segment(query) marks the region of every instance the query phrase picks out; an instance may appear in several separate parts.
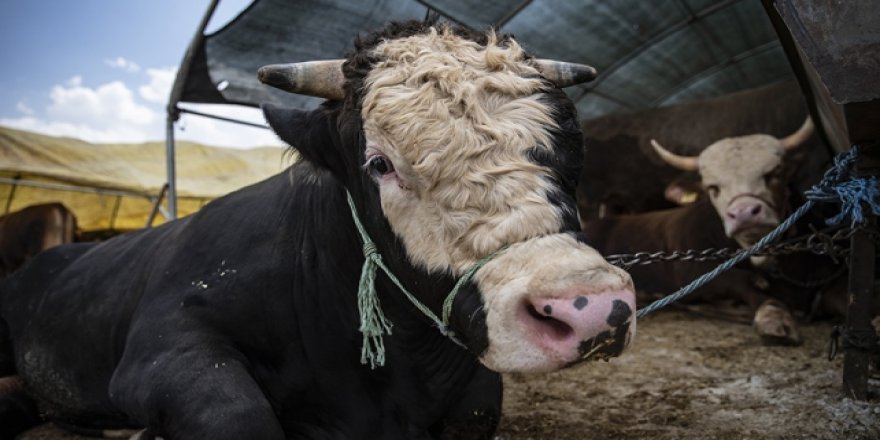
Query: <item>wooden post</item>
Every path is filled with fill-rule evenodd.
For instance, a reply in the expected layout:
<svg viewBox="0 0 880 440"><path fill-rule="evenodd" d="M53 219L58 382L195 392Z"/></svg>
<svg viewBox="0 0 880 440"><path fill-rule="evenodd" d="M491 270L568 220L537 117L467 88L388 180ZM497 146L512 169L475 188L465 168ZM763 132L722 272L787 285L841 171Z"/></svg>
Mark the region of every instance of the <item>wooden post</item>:
<svg viewBox="0 0 880 440"><path fill-rule="evenodd" d="M762 0L808 101L811 114L823 137L838 152L843 152L853 143L861 146L857 172L862 176L880 176L880 82L876 81L876 72L880 70L880 35L875 31L880 24L879 5L876 0L854 0L843 2L831 2L824 0ZM843 391L849 397L862 400L867 398L868 365L872 350L876 349L876 337L870 324L876 244L868 231L860 231L851 238L850 271L846 322L842 332L844 353ZM867 212L870 227L876 229L876 220Z"/></svg>
<svg viewBox="0 0 880 440"><path fill-rule="evenodd" d="M843 334L844 342L843 391L846 396L858 400L867 400L868 375L871 350L870 341L876 342L871 322L873 307L873 285L875 274L875 242L868 230L863 229L851 237L850 265L847 314ZM858 176L877 176L880 163L877 144L860 148L860 160L856 163ZM868 210L867 228L876 229L876 220Z"/></svg>

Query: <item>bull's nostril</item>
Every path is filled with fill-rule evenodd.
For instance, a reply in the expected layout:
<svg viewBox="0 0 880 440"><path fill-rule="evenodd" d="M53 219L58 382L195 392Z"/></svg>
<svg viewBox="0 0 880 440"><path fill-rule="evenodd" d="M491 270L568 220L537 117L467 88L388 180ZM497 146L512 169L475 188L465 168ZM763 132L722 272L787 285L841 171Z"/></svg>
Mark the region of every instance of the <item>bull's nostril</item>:
<svg viewBox="0 0 880 440"><path fill-rule="evenodd" d="M758 205L756 205L752 208L751 213L752 215L756 215L760 213L762 209L762 207L759 203Z"/></svg>
<svg viewBox="0 0 880 440"><path fill-rule="evenodd" d="M578 348L579 353L582 360L592 359L597 358L606 360L610 357L618 356L626 346L628 342L629 333L619 328L613 331L608 331L601 333L595 337L581 342Z"/></svg>
<svg viewBox="0 0 880 440"><path fill-rule="evenodd" d="M547 316L552 314L552 306L548 304L543 307L543 310Z"/></svg>
<svg viewBox="0 0 880 440"><path fill-rule="evenodd" d="M588 300L586 297L582 296L577 296L573 303L573 306L578 310L582 310L588 304Z"/></svg>
<svg viewBox="0 0 880 440"><path fill-rule="evenodd" d="M575 331L568 324L552 317L543 315L538 312L533 305L529 304L526 307L528 315L533 318L543 332L555 339L564 339L570 336Z"/></svg>
<svg viewBox="0 0 880 440"><path fill-rule="evenodd" d="M631 307L625 301L617 299L613 301L612 310L606 321L609 326L613 327L617 327L624 324L630 319L632 312Z"/></svg>

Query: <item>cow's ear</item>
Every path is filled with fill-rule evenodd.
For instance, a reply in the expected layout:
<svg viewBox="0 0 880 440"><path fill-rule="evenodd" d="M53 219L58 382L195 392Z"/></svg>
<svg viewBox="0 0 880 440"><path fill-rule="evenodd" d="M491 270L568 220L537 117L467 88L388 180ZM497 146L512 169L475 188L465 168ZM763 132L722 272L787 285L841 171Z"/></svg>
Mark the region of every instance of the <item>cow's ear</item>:
<svg viewBox="0 0 880 440"><path fill-rule="evenodd" d="M680 178L669 183L665 189L664 196L667 200L675 204L682 206L693 203L700 199L704 193L700 182L696 182Z"/></svg>
<svg viewBox="0 0 880 440"><path fill-rule="evenodd" d="M311 111L306 111L278 106L271 104L263 104L262 109L266 120L272 129L279 137L283 141L298 151L302 158L318 166L334 172L342 172L342 162L336 141L337 137L333 136L335 125L330 113L321 108Z"/></svg>

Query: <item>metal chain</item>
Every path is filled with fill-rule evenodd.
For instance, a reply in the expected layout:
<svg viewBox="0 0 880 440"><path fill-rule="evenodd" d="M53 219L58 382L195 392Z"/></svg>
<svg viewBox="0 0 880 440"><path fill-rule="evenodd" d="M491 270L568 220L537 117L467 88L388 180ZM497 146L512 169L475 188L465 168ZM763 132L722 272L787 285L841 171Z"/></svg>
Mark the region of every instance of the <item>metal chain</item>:
<svg viewBox="0 0 880 440"><path fill-rule="evenodd" d="M849 252L848 243L844 244L838 243L848 240L861 228L838 228L830 235L831 230L818 231L814 229L813 233L788 240L777 244L769 245L763 250L757 253L758 256L783 255L807 251L823 255L829 255L837 264L837 258L846 257ZM709 248L702 250L685 250L646 252L639 252L631 254L619 254L609 255L604 258L612 264L625 269L638 265L645 265L663 261L702 262L728 259L746 251L739 248ZM876 241L879 234L875 230L870 230L872 236Z"/></svg>
<svg viewBox="0 0 880 440"><path fill-rule="evenodd" d="M768 276L772 278L778 279L798 287L808 289L813 289L819 287L825 286L838 278L848 271L848 264L840 264L835 272L825 277L804 281L794 278L784 273L782 270L775 266L771 266L767 271Z"/></svg>
<svg viewBox="0 0 880 440"><path fill-rule="evenodd" d="M852 348L870 353L880 353L880 339L877 335L876 330L872 328L858 329L851 326L843 325L833 326L830 336L830 341L828 355L829 362L834 359L840 347L844 349L850 349Z"/></svg>

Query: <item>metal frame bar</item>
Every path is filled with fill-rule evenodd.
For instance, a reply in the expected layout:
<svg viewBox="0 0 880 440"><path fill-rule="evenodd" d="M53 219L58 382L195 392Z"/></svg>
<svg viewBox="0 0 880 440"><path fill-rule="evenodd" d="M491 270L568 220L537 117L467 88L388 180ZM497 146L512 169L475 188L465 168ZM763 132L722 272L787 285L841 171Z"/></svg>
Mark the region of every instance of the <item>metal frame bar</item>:
<svg viewBox="0 0 880 440"><path fill-rule="evenodd" d="M209 5L181 62L169 98L167 107L166 130L166 169L168 188L168 212L166 216L169 220L177 218L177 190L176 181L174 123L178 120L180 112L178 105L183 94L183 88L197 50L204 42L205 37L204 32L219 3L219 0L212 0Z"/></svg>
<svg viewBox="0 0 880 440"><path fill-rule="evenodd" d="M271 128L265 124L256 123L239 119L232 118L206 113L185 108L186 107L178 107L177 109L179 113L183 113L195 115L214 119L218 120L246 125L258 128L269 129Z"/></svg>
<svg viewBox="0 0 880 440"><path fill-rule="evenodd" d="M158 196L153 203L152 207L145 224L144 228L151 228L156 216L161 208L161 203L168 193L169 185L167 182L162 188Z"/></svg>
<svg viewBox="0 0 880 440"><path fill-rule="evenodd" d="M60 184L45 182L40 182L0 177L0 183L4 183L16 186L25 186L43 189L89 193L108 196L116 196L139 197L152 200L152 197L146 194L131 191L115 190L81 186Z"/></svg>

